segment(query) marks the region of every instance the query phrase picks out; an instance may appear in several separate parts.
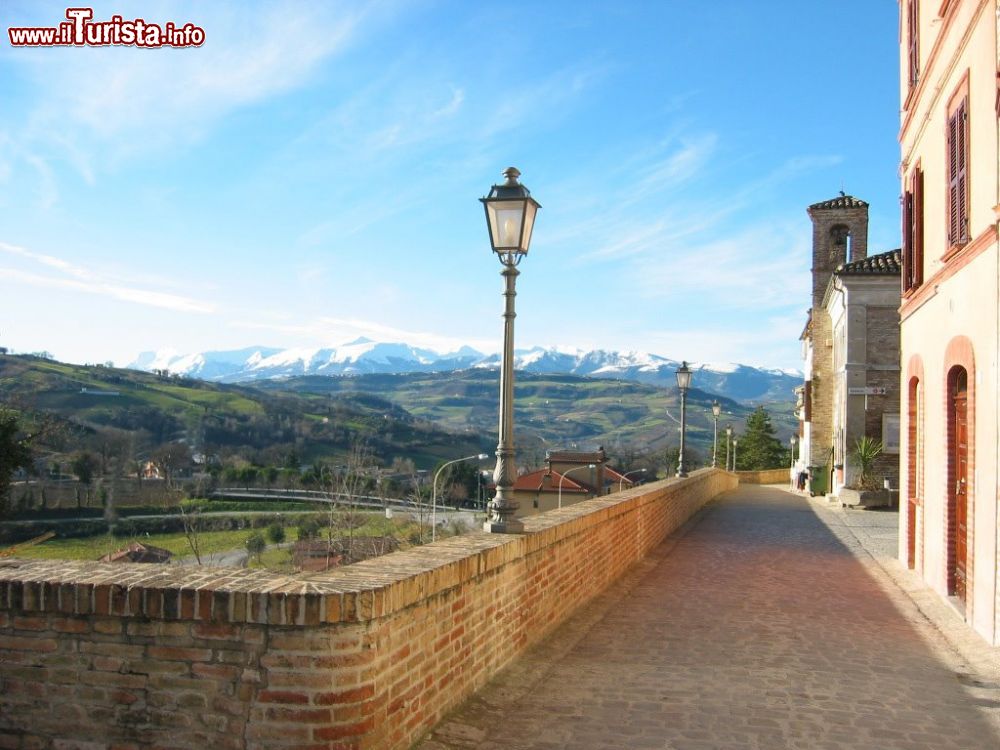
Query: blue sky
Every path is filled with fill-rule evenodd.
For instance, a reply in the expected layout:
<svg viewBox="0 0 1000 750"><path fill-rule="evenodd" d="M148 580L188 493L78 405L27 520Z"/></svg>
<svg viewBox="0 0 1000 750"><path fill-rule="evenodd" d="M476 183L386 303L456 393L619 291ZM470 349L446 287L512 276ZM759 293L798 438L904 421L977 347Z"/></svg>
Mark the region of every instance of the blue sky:
<svg viewBox="0 0 1000 750"><path fill-rule="evenodd" d="M47 350L68 362L127 361L141 350L337 345L360 336L448 349L463 343L494 351L500 346L501 281L478 200L511 164L543 206L518 284L516 344L648 351L681 360L799 367L799 338L809 300L809 204L835 196L841 188L871 203L870 251L898 247L898 4L889 0L655 2L389 2L243 3L103 2L93 5L97 21L116 15L204 27L205 45L189 49L85 48L14 49L6 39L7 26L54 25L65 19L65 4L0 1L0 343L19 351Z"/></svg>

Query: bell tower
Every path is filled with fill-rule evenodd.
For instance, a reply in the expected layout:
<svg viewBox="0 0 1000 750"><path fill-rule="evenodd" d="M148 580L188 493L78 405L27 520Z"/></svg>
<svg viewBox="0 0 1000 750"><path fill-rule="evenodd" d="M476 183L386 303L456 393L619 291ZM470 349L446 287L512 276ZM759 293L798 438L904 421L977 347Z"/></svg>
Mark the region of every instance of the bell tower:
<svg viewBox="0 0 1000 750"><path fill-rule="evenodd" d="M811 205L807 210L813 223L812 294L812 306L814 310L822 306L823 297L832 273L842 264L867 258L868 214L868 203L842 192L838 197Z"/></svg>

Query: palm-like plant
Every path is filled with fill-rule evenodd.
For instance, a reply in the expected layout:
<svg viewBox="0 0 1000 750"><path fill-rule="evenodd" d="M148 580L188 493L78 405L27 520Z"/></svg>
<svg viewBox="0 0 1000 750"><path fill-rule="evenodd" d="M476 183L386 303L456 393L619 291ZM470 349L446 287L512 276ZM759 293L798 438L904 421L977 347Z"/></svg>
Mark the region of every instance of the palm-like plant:
<svg viewBox="0 0 1000 750"><path fill-rule="evenodd" d="M880 440L864 436L857 440L852 455L859 467L861 474L859 482L862 489L876 489L872 475L872 469L877 458L883 451L883 446Z"/></svg>

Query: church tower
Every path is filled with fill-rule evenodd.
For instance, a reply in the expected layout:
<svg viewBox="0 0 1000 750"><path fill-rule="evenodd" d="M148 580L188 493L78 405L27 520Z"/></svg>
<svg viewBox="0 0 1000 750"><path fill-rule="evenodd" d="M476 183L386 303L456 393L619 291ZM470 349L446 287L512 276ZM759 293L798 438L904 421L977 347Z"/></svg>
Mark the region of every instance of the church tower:
<svg viewBox="0 0 1000 750"><path fill-rule="evenodd" d="M825 294L833 274L843 264L865 259L867 255L868 203L842 192L838 197L811 205L807 210L813 224L812 263L812 300L808 325L802 335L808 349L804 388L805 405L801 435L804 460L811 466L833 467L833 455L835 382L832 321L823 303Z"/></svg>
<svg viewBox="0 0 1000 750"><path fill-rule="evenodd" d="M838 197L811 205L807 210L813 223L812 306L814 310L822 306L823 297L832 273L842 264L867 258L868 218L868 203L842 192Z"/></svg>

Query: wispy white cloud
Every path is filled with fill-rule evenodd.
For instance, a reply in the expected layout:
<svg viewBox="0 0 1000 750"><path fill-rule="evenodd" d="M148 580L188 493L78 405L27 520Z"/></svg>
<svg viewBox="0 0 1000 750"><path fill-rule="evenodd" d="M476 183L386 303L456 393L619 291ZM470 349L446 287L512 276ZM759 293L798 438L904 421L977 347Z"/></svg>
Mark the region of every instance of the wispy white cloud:
<svg viewBox="0 0 1000 750"><path fill-rule="evenodd" d="M35 102L11 136L14 150L46 162L56 159L69 163L89 184L96 179L94 164L200 139L219 120L237 108L261 101L306 83L321 63L349 45L373 4L343 3L316 4L276 3L251 8L239 5L200 4L177 7L168 4L146 12L150 20L157 11L166 19L184 18L205 28L207 37L204 46L180 50L140 50L133 48L54 49L43 55L7 56L7 65L16 65L38 91Z"/></svg>
<svg viewBox="0 0 1000 750"><path fill-rule="evenodd" d="M632 266L637 292L645 296L660 297L664 295L697 297L703 305L707 302L719 305L721 309L750 309L759 311L778 308L784 309L808 298L808 255L809 227L792 222L768 222L754 224L728 236L709 239L702 242L665 245L659 258L642 258Z"/></svg>
<svg viewBox="0 0 1000 750"><path fill-rule="evenodd" d="M32 286L91 294L141 305L191 313L213 313L216 309L213 304L197 299L147 288L125 285L99 272L83 268L51 255L34 252L18 246L0 242L0 251L32 262L36 265L59 272L61 276L45 275L35 270L7 267L0 267L0 278Z"/></svg>

